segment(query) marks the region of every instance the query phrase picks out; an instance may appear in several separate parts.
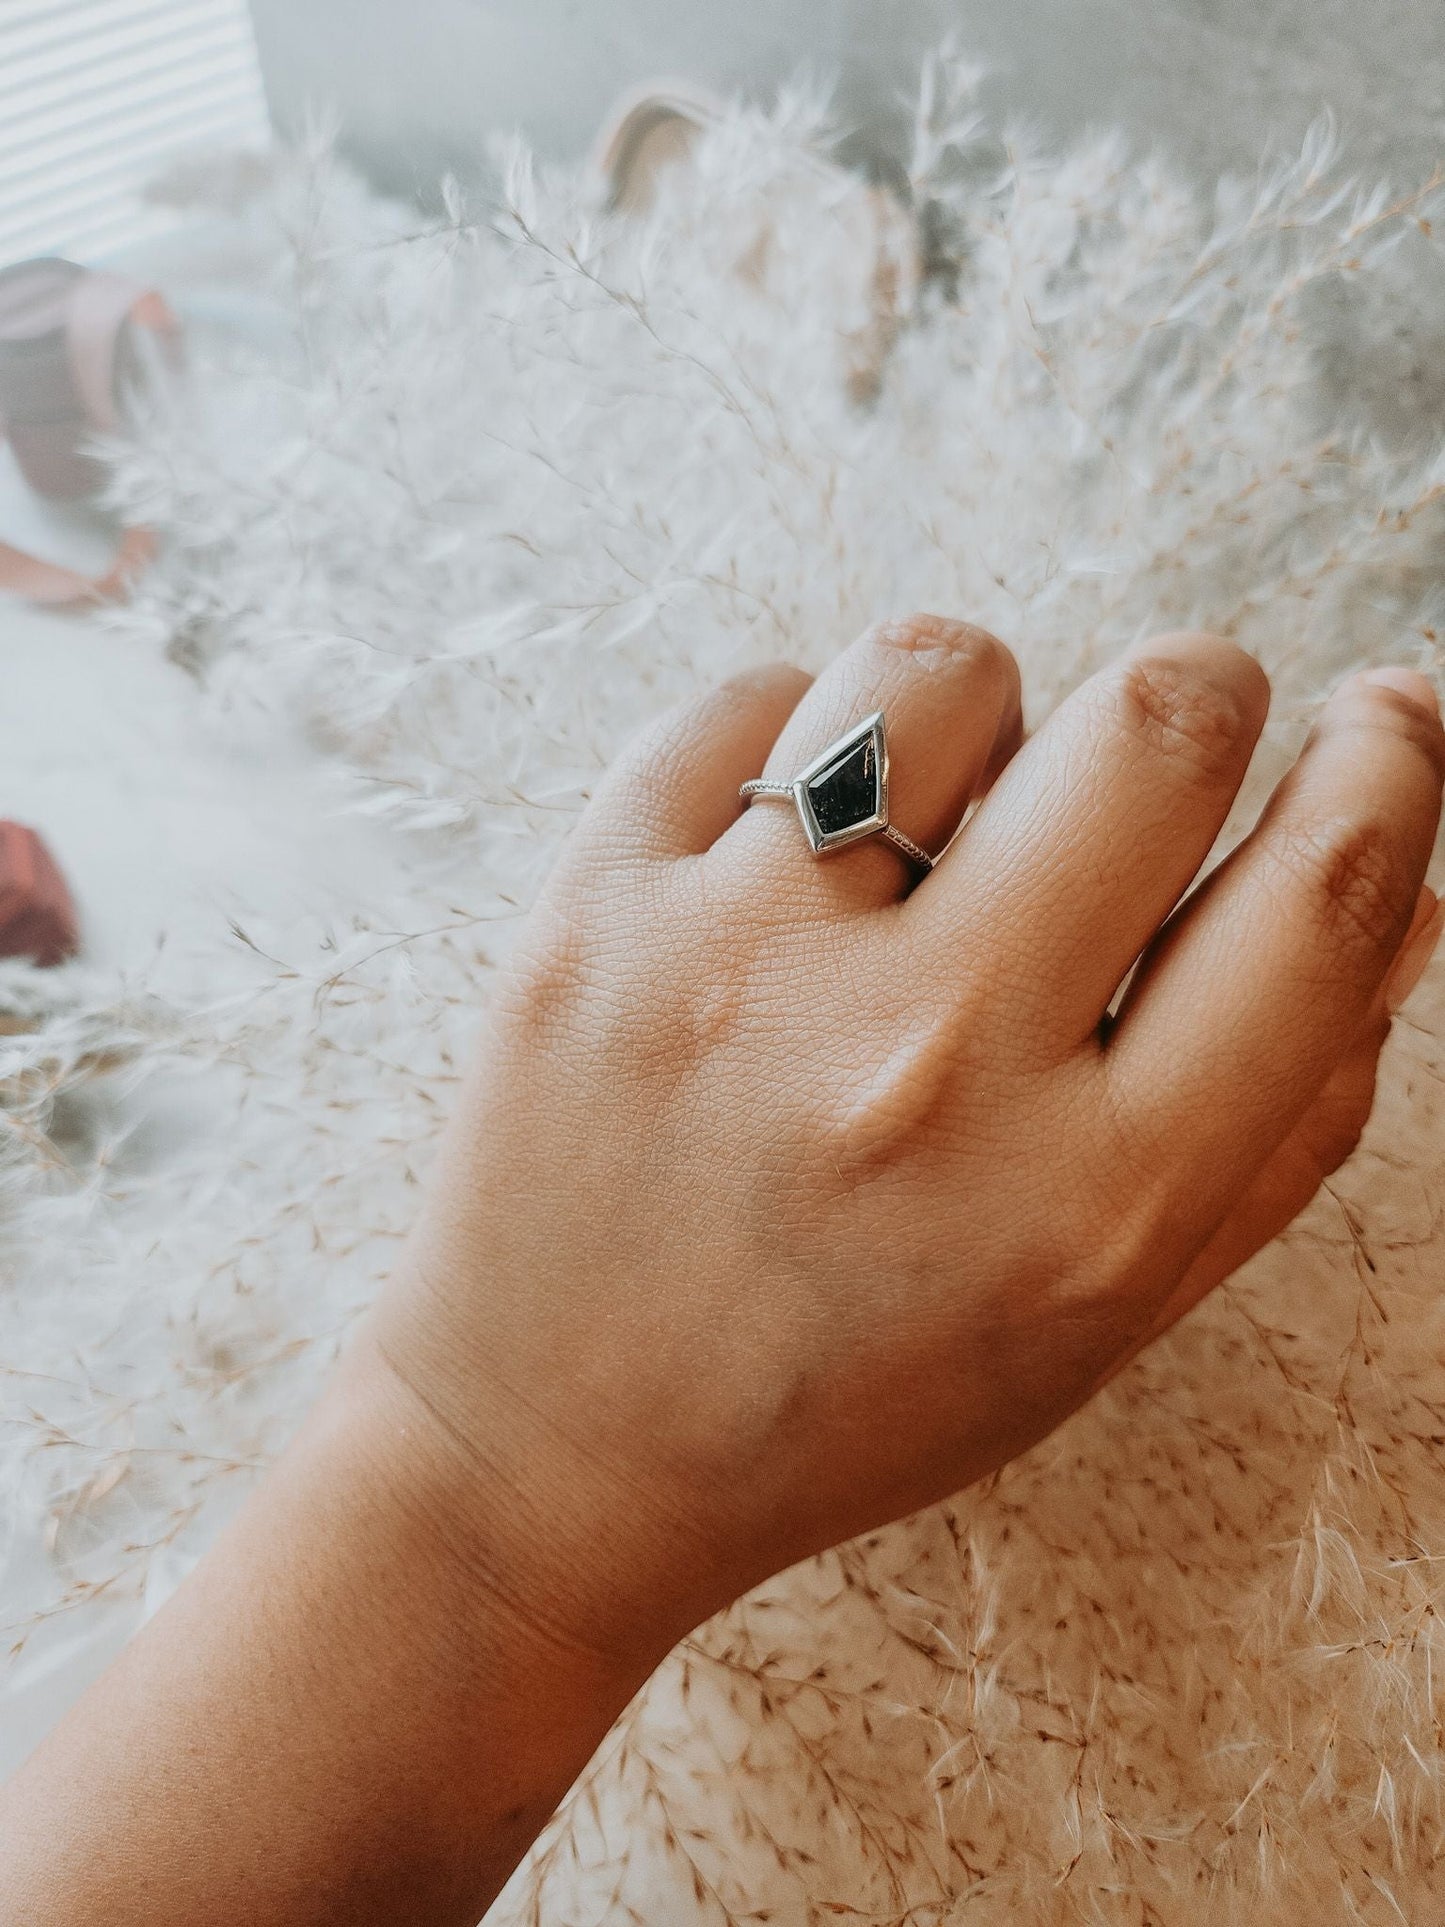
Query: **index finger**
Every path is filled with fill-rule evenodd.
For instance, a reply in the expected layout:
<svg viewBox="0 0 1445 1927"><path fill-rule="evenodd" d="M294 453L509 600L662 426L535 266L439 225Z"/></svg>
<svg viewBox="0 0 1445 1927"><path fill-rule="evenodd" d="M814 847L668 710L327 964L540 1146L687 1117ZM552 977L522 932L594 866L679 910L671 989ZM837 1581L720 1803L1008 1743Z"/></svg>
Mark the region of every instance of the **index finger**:
<svg viewBox="0 0 1445 1927"><path fill-rule="evenodd" d="M1445 768L1445 733L1429 681L1411 671L1387 670L1356 676L1332 697L1298 763L1279 787L1256 828L1178 911L1142 960L1104 1054L1119 1114L1166 1187L1184 1154L1199 1174L1195 1195L1204 1214L1221 1207L1292 1129L1350 1046L1371 1007L1411 921L1436 836Z"/></svg>

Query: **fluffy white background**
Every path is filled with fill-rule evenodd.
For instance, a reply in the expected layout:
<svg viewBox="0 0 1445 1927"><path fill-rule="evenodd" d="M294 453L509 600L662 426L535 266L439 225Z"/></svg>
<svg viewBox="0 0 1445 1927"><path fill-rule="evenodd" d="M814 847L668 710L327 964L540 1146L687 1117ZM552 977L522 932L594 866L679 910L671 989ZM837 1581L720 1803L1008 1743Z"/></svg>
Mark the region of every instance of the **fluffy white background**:
<svg viewBox="0 0 1445 1927"><path fill-rule="evenodd" d="M1438 192L1356 194L1320 135L1302 159L1210 204L1108 143L1051 158L973 127L966 70L946 62L929 75L910 176L934 268L896 333L877 324L877 229L864 188L819 161L809 103L729 119L641 225L601 217L580 183L509 164L504 202L426 226L370 200L317 152L191 184L230 215L278 321L271 344L204 362L178 405L155 411L120 464L120 492L168 537L165 561L99 641L134 661L157 753L257 770L254 831L271 860L214 874L147 968L49 979L41 1028L3 1040L5 1271L0 1324L8 1700L28 1726L44 1724L143 1605L163 1595L288 1433L403 1234L496 957L600 768L642 716L746 663L782 655L816 668L872 618L920 606L967 614L1019 650L1032 716L1140 631L1195 623L1239 636L1275 677L1276 709L1247 803L1282 766L1320 693L1355 661L1435 662L1444 516L1438 447L1385 439L1338 381L1339 342L1433 244ZM502 1922L1230 1923L1434 1919L1441 1897L1440 1563L1445 1557L1445 1325L1438 1304L1442 1067L1429 984L1396 1029L1367 1146L1293 1232L1059 1434L986 1488L781 1579L685 1644L616 1730L577 1797L496 1910ZM323 892L304 909L296 878L319 811L344 818ZM136 763L136 723L91 721L96 754Z"/></svg>

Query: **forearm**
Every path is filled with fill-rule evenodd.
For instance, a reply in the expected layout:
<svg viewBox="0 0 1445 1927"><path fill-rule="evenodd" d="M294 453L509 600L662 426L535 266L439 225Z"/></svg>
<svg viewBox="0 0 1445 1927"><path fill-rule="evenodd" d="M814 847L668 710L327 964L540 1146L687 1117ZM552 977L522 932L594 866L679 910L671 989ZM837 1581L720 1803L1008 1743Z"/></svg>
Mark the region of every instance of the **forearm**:
<svg viewBox="0 0 1445 1927"><path fill-rule="evenodd" d="M529 1496L489 1487L484 1467L458 1468L419 1422L408 1392L384 1371L352 1363L251 1505L185 1585L0 1797L0 1920L4 1927L176 1926L225 1917L255 1927L412 1922L473 1927L657 1656L596 1657L529 1615L527 1556L517 1553L518 1521L531 1532Z"/></svg>

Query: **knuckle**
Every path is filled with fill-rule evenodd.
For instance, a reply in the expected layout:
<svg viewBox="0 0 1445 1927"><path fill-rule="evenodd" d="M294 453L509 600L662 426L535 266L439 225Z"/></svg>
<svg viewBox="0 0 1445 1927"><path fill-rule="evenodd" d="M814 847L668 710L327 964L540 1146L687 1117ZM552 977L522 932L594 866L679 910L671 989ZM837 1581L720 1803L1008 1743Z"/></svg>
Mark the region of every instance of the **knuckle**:
<svg viewBox="0 0 1445 1927"><path fill-rule="evenodd" d="M544 1065L572 1067L583 1076L610 1080L612 1092L671 1089L710 1058L734 1047L753 1021L756 993L745 926L732 938L713 929L706 917L711 907L683 879L648 879L648 898L588 904L571 893L563 903L538 902L499 975L491 1002L508 1046Z"/></svg>
<svg viewBox="0 0 1445 1927"><path fill-rule="evenodd" d="M494 1009L525 1030L545 1033L567 1020L587 994L594 977L592 963L576 929L562 918L546 918L534 910L531 930L526 931L513 949L495 987L492 1000Z"/></svg>
<svg viewBox="0 0 1445 1927"><path fill-rule="evenodd" d="M1309 922L1332 946L1360 950L1383 961L1395 953L1416 895L1409 867L1396 839L1382 823L1341 817L1318 823L1293 825L1270 844L1274 860L1292 883L1303 887Z"/></svg>
<svg viewBox="0 0 1445 1927"><path fill-rule="evenodd" d="M1009 655L1002 642L988 631L969 623L933 613L916 612L877 624L870 632L870 639L880 646L916 655L940 654L955 658L962 657L989 663L1002 663Z"/></svg>
<svg viewBox="0 0 1445 1927"><path fill-rule="evenodd" d="M922 1024L898 1036L884 1056L863 1067L833 1090L813 1121L818 1157L837 1185L848 1191L859 1188L887 1171L907 1165L946 1133L953 1074L952 1056L942 1025Z"/></svg>
<svg viewBox="0 0 1445 1927"><path fill-rule="evenodd" d="M1252 744L1254 717L1250 691L1243 685L1203 673L1189 663L1164 656L1133 658L1124 668L1120 689L1125 721L1153 752L1182 762L1191 774L1208 781L1232 780L1239 772L1243 750Z"/></svg>
<svg viewBox="0 0 1445 1927"><path fill-rule="evenodd" d="M795 699L806 691L814 680L813 675L801 666L789 661L778 659L739 671L710 693L713 698L730 703L735 695L769 697L776 694Z"/></svg>
<svg viewBox="0 0 1445 1927"><path fill-rule="evenodd" d="M1337 717L1328 724L1337 733L1353 729L1384 730L1420 753L1431 767L1438 781L1445 777L1445 732L1440 719L1399 691L1382 684L1357 684L1351 692L1349 701L1338 704Z"/></svg>
<svg viewBox="0 0 1445 1927"><path fill-rule="evenodd" d="M1078 1209L1053 1247L1053 1258L1042 1293L1059 1328L1072 1334L1072 1342L1081 1354L1101 1362L1123 1350L1147 1320L1150 1305L1159 1295L1159 1244L1148 1214L1136 1202L1106 1233L1102 1213Z"/></svg>
<svg viewBox="0 0 1445 1927"><path fill-rule="evenodd" d="M1050 1214L1057 1228L1054 1261L1056 1298L1078 1306L1096 1305L1105 1317L1135 1318L1135 1300L1159 1294L1161 1254L1169 1249L1189 1162L1182 1157L1177 1132L1129 1101L1126 1089L1116 1088L1106 1060L1102 1078L1093 1083L1094 1103L1088 1112L1087 1151L1078 1154L1075 1166L1059 1171Z"/></svg>

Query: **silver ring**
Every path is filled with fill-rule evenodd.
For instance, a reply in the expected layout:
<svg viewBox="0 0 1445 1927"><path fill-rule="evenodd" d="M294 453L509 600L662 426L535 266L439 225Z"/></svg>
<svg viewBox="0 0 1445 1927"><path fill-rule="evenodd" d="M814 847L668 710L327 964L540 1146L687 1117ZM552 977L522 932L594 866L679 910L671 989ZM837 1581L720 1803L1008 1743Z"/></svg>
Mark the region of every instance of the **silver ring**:
<svg viewBox="0 0 1445 1927"><path fill-rule="evenodd" d="M922 848L888 821L888 757L883 711L874 712L828 746L787 784L752 778L740 786L739 795L746 800L768 798L793 802L814 855L823 856L873 834L890 842L924 874L933 869L933 860Z"/></svg>

